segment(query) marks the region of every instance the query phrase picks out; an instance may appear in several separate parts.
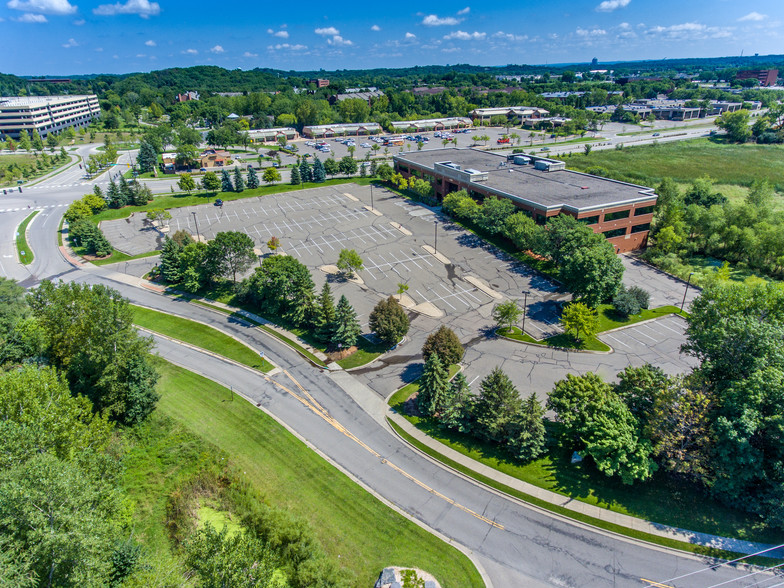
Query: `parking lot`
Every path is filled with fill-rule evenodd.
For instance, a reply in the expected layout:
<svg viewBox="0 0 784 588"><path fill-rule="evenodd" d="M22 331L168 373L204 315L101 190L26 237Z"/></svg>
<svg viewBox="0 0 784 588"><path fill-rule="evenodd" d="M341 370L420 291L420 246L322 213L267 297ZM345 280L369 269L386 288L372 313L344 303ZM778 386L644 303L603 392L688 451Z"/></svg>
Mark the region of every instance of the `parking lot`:
<svg viewBox="0 0 784 588"><path fill-rule="evenodd" d="M411 327L405 343L370 366L360 369L355 375L384 396L417 376L422 364L414 361L426 337L444 323L454 330L468 348L464 362L469 380L484 377L496 365L501 365L521 389L547 393L554 382L569 373L595 371L610 379L626 366L650 362L663 367L670 374L684 371L694 362L679 353L685 322L680 317L668 317L601 336L615 351L607 356L570 352L518 344L493 337L492 308L500 301L514 299L526 307L526 332L540 338L562 331L557 322L559 304L570 297L556 284L449 221L430 208L406 200L384 189L373 188L372 211L370 186L343 184L226 202L222 207L203 205L172 210L169 232L183 230L209 241L220 231L243 231L251 237L260 256L272 254L265 245L273 235L281 241L279 252L294 256L310 269L318 289L329 279L336 298L345 293L357 312L365 333L369 332L368 316L380 298L395 294L409 311ZM114 246L131 254L160 248L166 235L142 215L100 225ZM358 282L344 280L326 270L337 262L340 249L356 249L365 263ZM408 286L403 296L399 294L400 285Z"/></svg>

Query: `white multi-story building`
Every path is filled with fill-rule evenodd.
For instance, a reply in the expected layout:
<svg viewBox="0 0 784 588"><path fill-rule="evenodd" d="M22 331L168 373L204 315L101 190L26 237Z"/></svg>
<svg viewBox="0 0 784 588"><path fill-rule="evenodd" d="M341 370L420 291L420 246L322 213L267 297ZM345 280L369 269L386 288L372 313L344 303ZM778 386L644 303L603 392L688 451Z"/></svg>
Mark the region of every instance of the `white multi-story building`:
<svg viewBox="0 0 784 588"><path fill-rule="evenodd" d="M96 95L74 95L71 96L0 97L0 137L10 137L18 140L21 131L25 129L30 136L36 128L42 138L53 132L57 133L66 128L84 126L89 124L91 120L100 114L100 106Z"/></svg>

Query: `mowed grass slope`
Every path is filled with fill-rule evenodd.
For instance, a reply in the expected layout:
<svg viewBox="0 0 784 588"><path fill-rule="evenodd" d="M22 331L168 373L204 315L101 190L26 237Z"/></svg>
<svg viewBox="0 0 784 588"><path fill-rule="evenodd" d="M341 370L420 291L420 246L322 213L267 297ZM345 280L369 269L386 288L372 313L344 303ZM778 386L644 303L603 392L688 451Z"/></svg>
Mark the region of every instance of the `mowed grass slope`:
<svg viewBox="0 0 784 588"><path fill-rule="evenodd" d="M252 368L265 372L272 370L274 366L255 351L241 342L224 333L204 324L139 306L131 305L134 312L134 324L147 329L207 350Z"/></svg>
<svg viewBox="0 0 784 588"><path fill-rule="evenodd" d="M647 185L657 185L665 176L680 182L689 182L696 178L707 175L720 184L749 186L755 179L766 179L780 191L784 191L784 146L747 144L739 145L726 143L719 139L708 138L624 148L620 150L596 150L587 155L579 154L564 158L568 168L579 171L585 171L592 167L601 166L612 172L618 173Z"/></svg>
<svg viewBox="0 0 784 588"><path fill-rule="evenodd" d="M379 501L323 459L262 411L238 397L229 402L230 392L212 381L163 361L158 389L161 395L157 411L182 424L188 429L227 453L233 461L261 491L270 504L287 509L308 521L326 551L343 565L356 573L358 588L372 585L383 566L394 565L417 567L433 573L445 588L483 587L482 579L467 556L422 529Z"/></svg>

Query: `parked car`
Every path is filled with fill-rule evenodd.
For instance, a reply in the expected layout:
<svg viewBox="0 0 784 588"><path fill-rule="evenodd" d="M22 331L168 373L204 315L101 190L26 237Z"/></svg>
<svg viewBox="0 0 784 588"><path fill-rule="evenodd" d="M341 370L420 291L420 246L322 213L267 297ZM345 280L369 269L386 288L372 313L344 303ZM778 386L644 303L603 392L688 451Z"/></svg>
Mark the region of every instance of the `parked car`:
<svg viewBox="0 0 784 588"><path fill-rule="evenodd" d="M221 207L223 206L223 202L222 199L216 199L214 203L214 206L218 206Z"/></svg>

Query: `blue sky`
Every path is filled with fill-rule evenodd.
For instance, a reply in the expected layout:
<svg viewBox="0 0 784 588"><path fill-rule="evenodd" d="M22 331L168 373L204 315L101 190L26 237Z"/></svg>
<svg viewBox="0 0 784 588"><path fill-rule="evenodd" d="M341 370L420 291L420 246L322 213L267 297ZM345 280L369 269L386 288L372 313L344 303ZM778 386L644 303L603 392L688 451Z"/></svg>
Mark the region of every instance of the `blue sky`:
<svg viewBox="0 0 784 588"><path fill-rule="evenodd" d="M206 64L229 68L342 69L460 63L487 65L552 63L646 59L783 53L784 49L784 2L780 0L537 0L471 3L402 1L381 2L329 1L269 2L143 0L0 0L0 29L4 45L0 55L0 72L22 75L41 74L119 73Z"/></svg>

